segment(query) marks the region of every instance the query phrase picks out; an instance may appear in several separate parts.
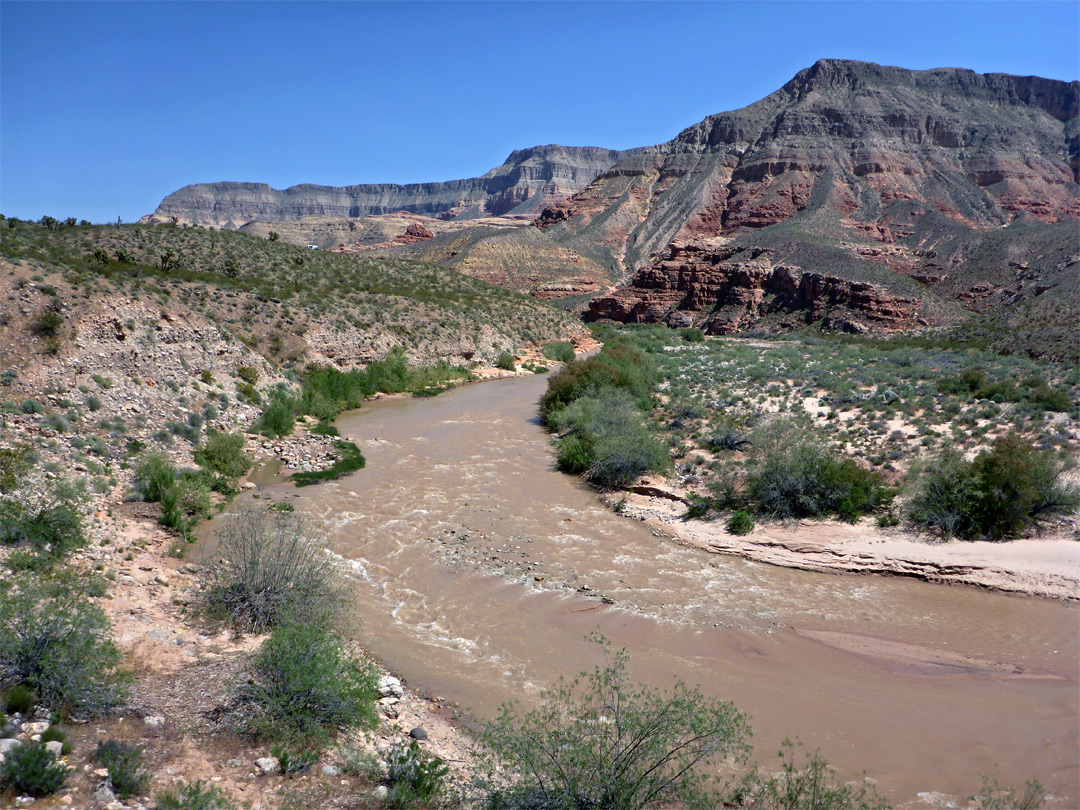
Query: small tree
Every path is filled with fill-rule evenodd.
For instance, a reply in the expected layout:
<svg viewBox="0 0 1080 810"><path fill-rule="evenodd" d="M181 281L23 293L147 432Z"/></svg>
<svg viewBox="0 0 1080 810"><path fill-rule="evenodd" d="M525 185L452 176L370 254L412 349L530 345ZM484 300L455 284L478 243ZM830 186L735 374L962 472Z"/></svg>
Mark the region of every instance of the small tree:
<svg viewBox="0 0 1080 810"><path fill-rule="evenodd" d="M273 242L277 242L279 240L280 236L278 232L274 230L270 230L268 235L269 241Z"/></svg>
<svg viewBox="0 0 1080 810"><path fill-rule="evenodd" d="M667 806L720 807L722 795L702 767L721 758L744 759L748 751L749 725L732 703L708 697L678 681L670 691L632 684L627 673L628 653L624 650L612 654L606 639L599 638L607 663L567 681L561 679L553 690L544 693L541 707L522 715L513 705L503 705L497 718L482 731L482 742L496 755L480 784L490 807L625 810ZM514 776L499 776L496 769L501 765Z"/></svg>

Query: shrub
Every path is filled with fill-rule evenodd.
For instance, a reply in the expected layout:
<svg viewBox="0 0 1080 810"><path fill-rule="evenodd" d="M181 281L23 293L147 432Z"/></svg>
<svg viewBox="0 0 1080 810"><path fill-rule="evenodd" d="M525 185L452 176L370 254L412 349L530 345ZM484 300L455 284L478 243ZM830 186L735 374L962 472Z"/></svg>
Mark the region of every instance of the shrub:
<svg viewBox="0 0 1080 810"><path fill-rule="evenodd" d="M40 703L54 711L98 712L115 705L119 698L114 675L120 656L108 638L109 623L101 608L82 598L69 586L25 580L0 592L0 685L21 684L35 693Z"/></svg>
<svg viewBox="0 0 1080 810"><path fill-rule="evenodd" d="M933 461L925 471L920 489L906 509L908 519L917 529L948 539L954 536L969 540L980 539L1000 540L1018 535L1053 514L1073 512L1080 503L1080 490L1063 482L1064 466L1048 451L1036 450L1014 435L1000 437L990 450L984 451L969 463L957 452L946 452Z"/></svg>
<svg viewBox="0 0 1080 810"><path fill-rule="evenodd" d="M500 352L495 362L495 367L501 369L511 371L516 371L515 358L511 352L505 350Z"/></svg>
<svg viewBox="0 0 1080 810"><path fill-rule="evenodd" d="M489 771L482 783L491 808L617 808L623 810L668 806L720 806L721 798L711 787L709 777L699 768L722 757L744 758L749 747L746 741L750 732L745 718L729 703L706 696L678 681L670 691L630 684L625 649L612 655L605 640L600 640L607 657L605 666L558 684L542 695L541 707L521 715L513 705L504 704L495 720L487 724L480 738L494 756L488 758ZM500 764L513 775L507 784L495 775Z"/></svg>
<svg viewBox="0 0 1080 810"><path fill-rule="evenodd" d="M592 459L592 450L581 438L572 435L565 437L558 441L557 447L556 466L559 471L571 474L582 474L588 469Z"/></svg>
<svg viewBox="0 0 1080 810"><path fill-rule="evenodd" d="M309 744L320 744L334 730L351 726L373 727L378 719L375 710L377 676L373 668L355 661L344 653L341 640L329 631L311 625L293 624L275 629L252 660L253 682L242 687L238 696L240 704L239 728L243 732L261 738L304 741Z"/></svg>
<svg viewBox="0 0 1080 810"><path fill-rule="evenodd" d="M704 332L700 328L687 327L679 330L679 334L686 343L699 343L704 342L705 338Z"/></svg>
<svg viewBox="0 0 1080 810"><path fill-rule="evenodd" d="M64 322L64 318L63 314L52 307L48 307L38 315L33 324L33 331L37 334L43 337L58 337L62 326Z"/></svg>
<svg viewBox="0 0 1080 810"><path fill-rule="evenodd" d="M87 541L80 512L76 503L69 499L61 499L53 495L31 503L10 499L0 500L0 544L27 547L44 558L58 561L73 551L86 545Z"/></svg>
<svg viewBox="0 0 1080 810"><path fill-rule="evenodd" d="M23 684L17 684L8 691L5 697L4 710L10 713L17 713L26 716L33 708L35 704L35 700L33 692Z"/></svg>
<svg viewBox="0 0 1080 810"><path fill-rule="evenodd" d="M575 359L575 353L573 345L569 342L565 341L555 341L546 344L543 348L542 352L544 356L550 360L565 363L572 363Z"/></svg>
<svg viewBox="0 0 1080 810"><path fill-rule="evenodd" d="M144 500L151 502L160 502L165 494L175 486L178 476L178 472L173 464L162 456L154 454L145 457L136 469L134 486L136 494Z"/></svg>
<svg viewBox="0 0 1080 810"><path fill-rule="evenodd" d="M547 389L541 400L540 407L542 419L550 427L551 414L578 398L606 387L621 389L629 393L643 410L651 406L651 393L655 378L655 366L650 358L630 342L623 339L616 339L606 344L600 355L570 364L549 379Z"/></svg>
<svg viewBox="0 0 1080 810"><path fill-rule="evenodd" d="M287 391L277 387L271 392L269 399L263 412L253 426L253 430L271 438L278 438L291 434L294 427L298 403Z"/></svg>
<svg viewBox="0 0 1080 810"><path fill-rule="evenodd" d="M71 752L73 748L72 744L66 740L66 734L56 725L51 725L41 736L40 742L43 744L53 741L60 742L62 747L62 754L67 754Z"/></svg>
<svg viewBox="0 0 1080 810"><path fill-rule="evenodd" d="M387 769L386 781L388 788L387 803L394 808L408 808L419 802L429 805L438 798L444 787L444 780L448 772L447 766L437 757L428 757L422 752L418 743L414 740L407 745L400 742L394 745L386 755Z"/></svg>
<svg viewBox="0 0 1080 810"><path fill-rule="evenodd" d="M6 754L6 758L0 765L0 785L9 786L19 793L39 798L50 795L60 789L64 784L69 773L66 764L59 761L55 755L40 744L29 744L14 748Z"/></svg>
<svg viewBox="0 0 1080 810"><path fill-rule="evenodd" d="M176 481L174 485L163 493L161 498L162 514L159 522L187 538L201 518L209 513L212 504L207 489L203 483L194 479L185 477Z"/></svg>
<svg viewBox="0 0 1080 810"><path fill-rule="evenodd" d="M237 376L246 383L253 385L257 383L258 379L258 373L255 368L246 366L240 366L237 370Z"/></svg>
<svg viewBox="0 0 1080 810"><path fill-rule="evenodd" d="M744 535L748 534L754 529L756 522L752 515L747 510L738 510L731 516L727 522L726 527L729 532L736 535Z"/></svg>
<svg viewBox="0 0 1080 810"><path fill-rule="evenodd" d="M158 810L236 810L237 804L231 799L219 788L199 780L181 787L174 791L167 791L157 794L156 801Z"/></svg>
<svg viewBox="0 0 1080 810"><path fill-rule="evenodd" d="M586 472L589 481L603 488L626 488L638 477L646 473L663 471L670 463L666 448L643 427L629 432L607 435L597 441L593 460Z"/></svg>
<svg viewBox="0 0 1080 810"><path fill-rule="evenodd" d="M1043 806L1047 795L1041 783L1036 780L1027 781L1024 791L1018 795L1014 788L1003 788L999 785L996 777L984 773L982 777L983 782L982 788L978 794L969 797L969 800L975 803L975 810L1037 810Z"/></svg>
<svg viewBox="0 0 1080 810"><path fill-rule="evenodd" d="M97 761L107 769L112 789L118 798L125 799L144 792L150 781L151 774L145 770L142 758L144 749L140 746L132 745L110 739L98 743L94 756Z"/></svg>
<svg viewBox="0 0 1080 810"><path fill-rule="evenodd" d="M252 462L244 451L245 437L239 434L211 431L207 435L203 446L195 450L194 458L200 466L231 478L237 478L245 474L252 467Z"/></svg>
<svg viewBox="0 0 1080 810"><path fill-rule="evenodd" d="M864 469L851 459L838 460L831 457L821 445L802 438L793 437L793 426L782 426L771 439L756 467L747 477L747 492L759 513L778 519L788 519L834 515L851 522L890 503L896 493L886 487L880 474Z"/></svg>
<svg viewBox="0 0 1080 810"><path fill-rule="evenodd" d="M336 566L325 550L322 530L316 522L301 513L286 513L251 507L232 513L218 532L218 554L224 562L208 570L204 599L211 612L224 618L240 629L259 633L291 620L323 625L333 619L342 604L343 595Z"/></svg>
<svg viewBox="0 0 1080 810"><path fill-rule="evenodd" d="M751 810L888 810L889 805L877 792L873 785L865 780L862 784L837 782L834 771L818 753L809 754L801 765L796 761L794 744L789 740L785 740L779 753L782 761L780 773L764 777L756 770L744 778L734 790L728 804Z"/></svg>
<svg viewBox="0 0 1080 810"><path fill-rule="evenodd" d="M9 493L19 488L23 482L27 474L32 468L34 461L33 449L28 445L15 445L17 446L0 448L0 492Z"/></svg>

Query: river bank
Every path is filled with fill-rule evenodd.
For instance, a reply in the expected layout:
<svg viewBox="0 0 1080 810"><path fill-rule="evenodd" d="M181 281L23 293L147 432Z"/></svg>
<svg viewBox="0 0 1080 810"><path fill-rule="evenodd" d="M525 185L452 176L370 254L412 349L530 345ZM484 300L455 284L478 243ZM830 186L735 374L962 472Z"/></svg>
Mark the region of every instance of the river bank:
<svg viewBox="0 0 1080 810"><path fill-rule="evenodd" d="M651 529L673 541L716 554L733 555L777 566L836 574L880 575L910 577L930 583L972 586L996 592L1075 602L1080 600L1080 542L1074 530L1003 542L967 541L935 542L900 528L880 529L867 518L854 525L831 520L760 523L750 534L740 536L728 532L723 521L685 520L685 494L654 480L644 479L629 494L617 498L621 515L644 523Z"/></svg>

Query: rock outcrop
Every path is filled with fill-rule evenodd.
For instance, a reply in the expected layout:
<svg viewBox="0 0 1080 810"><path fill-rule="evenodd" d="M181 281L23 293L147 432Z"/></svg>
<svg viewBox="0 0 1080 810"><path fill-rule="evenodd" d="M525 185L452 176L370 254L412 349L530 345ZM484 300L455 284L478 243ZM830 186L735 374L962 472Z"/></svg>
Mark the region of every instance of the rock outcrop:
<svg viewBox="0 0 1080 810"><path fill-rule="evenodd" d="M594 147L568 147L550 145L515 151L504 162L481 177L447 182L400 185L386 183L333 187L305 184L279 190L262 183L220 182L189 185L167 196L152 215L142 218L147 223L167 223L175 216L180 223L236 229L254 221L273 223L313 217L354 218L402 211L447 219L464 219L511 214L533 214L573 194L629 153Z"/></svg>
<svg viewBox="0 0 1080 810"><path fill-rule="evenodd" d="M719 243L707 241L673 243L659 261L638 271L627 287L592 301L585 316L588 321L609 320L631 323L664 323L673 327L699 326L711 334L728 334L744 329L769 316L779 315L789 325L822 321L823 327L851 332L868 332L871 325L879 329L899 329L929 322L918 313L918 300L891 294L870 283L805 270L796 264L780 261L777 255L768 249L743 249L719 239Z"/></svg>

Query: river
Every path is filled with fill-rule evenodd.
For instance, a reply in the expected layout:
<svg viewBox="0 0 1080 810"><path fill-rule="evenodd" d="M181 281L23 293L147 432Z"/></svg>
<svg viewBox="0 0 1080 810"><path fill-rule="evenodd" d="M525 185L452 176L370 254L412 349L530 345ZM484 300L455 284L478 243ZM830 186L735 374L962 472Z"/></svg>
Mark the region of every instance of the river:
<svg viewBox="0 0 1080 810"><path fill-rule="evenodd" d="M1077 687L1080 619L1074 606L896 578L827 575L773 567L688 549L661 538L600 504L594 491L553 469L549 439L538 422L536 404L547 382L540 375L467 385L437 398L376 400L338 419L340 433L362 446L368 467L340 481L300 490L296 506L326 519L334 551L348 561L358 581L355 635L387 665L421 688L489 717L502 700L536 701L541 688L599 662L598 649L585 638L596 629L630 652L632 675L659 687L680 679L736 703L752 720L756 758L770 765L783 737L799 738L824 756L847 779L870 774L896 807L938 807L978 789L983 771L1017 787L1035 777L1054 793L1053 807L1080 807L1080 710Z"/></svg>

